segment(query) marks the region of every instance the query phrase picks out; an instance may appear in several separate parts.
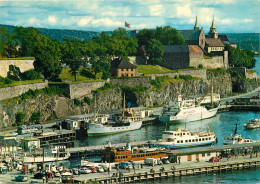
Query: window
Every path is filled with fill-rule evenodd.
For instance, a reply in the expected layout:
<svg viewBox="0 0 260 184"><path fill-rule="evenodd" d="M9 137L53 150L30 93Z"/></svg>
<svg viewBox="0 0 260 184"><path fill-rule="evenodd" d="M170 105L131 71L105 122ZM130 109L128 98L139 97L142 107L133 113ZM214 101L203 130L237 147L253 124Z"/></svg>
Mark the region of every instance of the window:
<svg viewBox="0 0 260 184"><path fill-rule="evenodd" d="M133 76L133 74L130 75Z"/></svg>
<svg viewBox="0 0 260 184"><path fill-rule="evenodd" d="M177 142L178 143L180 143L179 139Z"/></svg>
<svg viewBox="0 0 260 184"><path fill-rule="evenodd" d="M130 70L133 71L133 69Z"/></svg>
<svg viewBox="0 0 260 184"><path fill-rule="evenodd" d="M188 141L191 142L191 140Z"/></svg>
<svg viewBox="0 0 260 184"><path fill-rule="evenodd" d="M185 135L185 133L182 134Z"/></svg>
<svg viewBox="0 0 260 184"><path fill-rule="evenodd" d="M205 153L202 153L202 157L205 157Z"/></svg>
<svg viewBox="0 0 260 184"><path fill-rule="evenodd" d="M186 144L188 141L189 140L185 140Z"/></svg>
<svg viewBox="0 0 260 184"><path fill-rule="evenodd" d="M125 70L128 71L128 69Z"/></svg>
<svg viewBox="0 0 260 184"><path fill-rule="evenodd" d="M124 69L121 69L122 72Z"/></svg>
<svg viewBox="0 0 260 184"><path fill-rule="evenodd" d="M207 153L207 156L210 156L211 154L212 153Z"/></svg>

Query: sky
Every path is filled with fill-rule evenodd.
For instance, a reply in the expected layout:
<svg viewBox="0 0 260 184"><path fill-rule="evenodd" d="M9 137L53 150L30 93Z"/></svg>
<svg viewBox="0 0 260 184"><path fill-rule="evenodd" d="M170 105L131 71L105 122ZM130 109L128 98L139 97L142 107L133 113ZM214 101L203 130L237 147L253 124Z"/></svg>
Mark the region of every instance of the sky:
<svg viewBox="0 0 260 184"><path fill-rule="evenodd" d="M125 20L131 27L127 30L137 30L145 28L154 28L158 26L171 26L177 29L192 29L194 25L196 15L198 16L199 26L203 28L206 34L209 30L214 15L216 25L218 32L235 33L260 33L260 0L0 0L0 24L14 25L16 26L64 29L72 29L90 31L110 31L125 26Z"/></svg>

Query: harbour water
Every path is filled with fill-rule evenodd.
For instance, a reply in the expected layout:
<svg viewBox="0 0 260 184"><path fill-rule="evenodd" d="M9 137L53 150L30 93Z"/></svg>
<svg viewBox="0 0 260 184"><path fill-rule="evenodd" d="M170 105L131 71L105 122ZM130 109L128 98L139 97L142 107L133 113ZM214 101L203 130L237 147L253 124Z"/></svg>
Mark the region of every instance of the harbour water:
<svg viewBox="0 0 260 184"><path fill-rule="evenodd" d="M259 139L260 133L260 129L245 130L243 126L249 119L254 118L260 118L260 112L225 112L223 113L219 113L214 117L212 118L194 122L182 123L175 124L177 123L160 124L143 127L140 129L135 131L122 133L108 136L95 137L91 137L85 138L77 142L78 146L95 145L100 145L104 144L108 141L115 143L126 142L141 141L161 138L162 131L169 130L173 130L177 128L185 128L185 126L192 131L197 131L202 129L206 131L209 127L210 130L215 132L216 136L218 137L218 141L217 145L222 145L224 136L228 135L233 134L235 128L235 124L238 123L238 133L247 138ZM204 183L260 183L260 169L258 168L256 169L252 169L235 171L226 173L211 174L205 175L190 176L179 178L172 178L160 180L153 181L148 183ZM257 71L258 75L260 74L260 58L257 57L256 67L253 69ZM72 161L70 165L76 165L80 162L76 161Z"/></svg>
<svg viewBox="0 0 260 184"><path fill-rule="evenodd" d="M252 70L256 70L257 74L260 75L260 57L255 57L256 61L256 64L254 69Z"/></svg>

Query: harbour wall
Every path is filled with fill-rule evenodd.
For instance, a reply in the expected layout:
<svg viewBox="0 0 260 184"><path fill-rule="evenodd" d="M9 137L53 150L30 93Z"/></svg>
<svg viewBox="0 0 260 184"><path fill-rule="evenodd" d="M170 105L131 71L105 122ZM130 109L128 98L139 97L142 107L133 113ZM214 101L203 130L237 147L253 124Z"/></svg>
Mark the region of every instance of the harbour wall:
<svg viewBox="0 0 260 184"><path fill-rule="evenodd" d="M46 82L30 84L22 85L15 86L9 87L0 88L0 101L3 100L15 97L20 95L30 90L42 89L48 86L48 81L44 81Z"/></svg>

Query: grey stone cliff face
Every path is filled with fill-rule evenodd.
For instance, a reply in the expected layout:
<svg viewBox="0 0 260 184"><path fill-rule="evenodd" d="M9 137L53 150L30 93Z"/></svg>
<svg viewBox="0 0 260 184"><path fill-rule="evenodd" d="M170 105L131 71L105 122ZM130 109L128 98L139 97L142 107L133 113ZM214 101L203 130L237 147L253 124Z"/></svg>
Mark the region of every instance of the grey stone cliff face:
<svg viewBox="0 0 260 184"><path fill-rule="evenodd" d="M93 112L94 106L93 100L92 101L90 105L84 102L83 97L80 99L82 103L79 106L75 105L73 100L66 97L62 97L57 95L53 96L40 95L34 98L28 99L20 103L17 103L6 100L7 101L0 101L0 123L4 123L4 127L11 126L15 121L15 115L19 112L24 112L26 121L28 122L33 112L41 112L41 121L45 121L51 119L57 119L70 116ZM136 104L139 106L149 106L166 104L168 101L177 99L177 96L181 94L184 97L205 93L209 88L213 77L214 85L214 93L220 93L222 97L232 92L232 83L230 74L228 74L217 76L218 77L209 76L207 81L202 79L170 83L159 89L155 89L147 82L148 90L146 91L132 94L136 100ZM120 109L122 107L123 95L121 88L115 87L99 93L97 96L97 111L101 113L106 113L116 109ZM93 95L93 91L92 94L86 95L92 99L94 94Z"/></svg>

